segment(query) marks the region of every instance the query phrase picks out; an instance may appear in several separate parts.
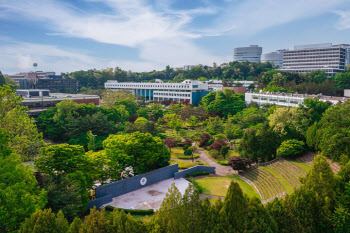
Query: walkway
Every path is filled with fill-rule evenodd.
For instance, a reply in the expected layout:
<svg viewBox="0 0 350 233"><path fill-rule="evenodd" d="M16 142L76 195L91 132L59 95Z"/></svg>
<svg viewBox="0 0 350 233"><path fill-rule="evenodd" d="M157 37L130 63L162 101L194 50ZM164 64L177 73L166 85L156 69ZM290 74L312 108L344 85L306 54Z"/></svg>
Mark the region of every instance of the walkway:
<svg viewBox="0 0 350 233"><path fill-rule="evenodd" d="M200 158L198 160L207 162L210 166L212 166L216 168L216 174L222 176L224 176L232 174L238 174L229 166L224 166L219 164L209 156L207 154L205 150L199 148L198 147L196 151L200 156Z"/></svg>

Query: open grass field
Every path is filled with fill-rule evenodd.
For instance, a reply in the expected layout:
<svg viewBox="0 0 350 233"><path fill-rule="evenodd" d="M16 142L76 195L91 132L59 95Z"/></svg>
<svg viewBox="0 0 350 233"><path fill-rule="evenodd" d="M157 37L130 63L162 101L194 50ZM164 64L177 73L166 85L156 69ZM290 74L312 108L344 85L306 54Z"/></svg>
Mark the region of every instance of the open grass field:
<svg viewBox="0 0 350 233"><path fill-rule="evenodd" d="M260 197L258 193L254 190L254 188L241 179L236 175L230 175L226 176L214 177L209 177L195 180L201 188L203 194L213 195L218 196L225 196L231 181L234 181L238 183L244 193L248 195L250 197L256 197L260 199Z"/></svg>
<svg viewBox="0 0 350 233"><path fill-rule="evenodd" d="M199 165L209 165L209 164L203 161L196 161L192 163L192 161L176 161L172 160L171 162L170 160L170 165L177 163L180 170L181 169L187 169L191 167L193 167Z"/></svg>

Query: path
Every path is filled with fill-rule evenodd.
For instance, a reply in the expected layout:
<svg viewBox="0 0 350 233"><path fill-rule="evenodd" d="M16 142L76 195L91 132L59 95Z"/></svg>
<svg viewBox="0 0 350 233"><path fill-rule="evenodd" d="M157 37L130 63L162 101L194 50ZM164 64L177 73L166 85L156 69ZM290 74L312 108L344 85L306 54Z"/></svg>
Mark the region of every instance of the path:
<svg viewBox="0 0 350 233"><path fill-rule="evenodd" d="M200 158L198 160L207 162L210 166L212 166L216 168L216 174L222 176L224 176L232 174L236 174L236 170L235 172L231 167L227 166L224 166L219 164L208 155L207 154L205 150L198 148L197 147L196 151L200 156Z"/></svg>

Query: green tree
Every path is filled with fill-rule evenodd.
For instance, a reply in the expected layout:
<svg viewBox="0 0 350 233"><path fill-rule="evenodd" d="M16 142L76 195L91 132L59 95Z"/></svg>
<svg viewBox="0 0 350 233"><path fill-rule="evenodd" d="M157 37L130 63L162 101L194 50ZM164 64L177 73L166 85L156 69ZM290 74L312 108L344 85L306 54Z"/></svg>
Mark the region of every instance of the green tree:
<svg viewBox="0 0 350 233"><path fill-rule="evenodd" d="M344 154L350 154L350 144L348 143L350 139L350 131L348 130L350 127L350 102L334 106L327 109L319 123L312 128L309 132L308 143L315 145L316 150L321 151L322 154L335 160L339 160L340 156Z"/></svg>
<svg viewBox="0 0 350 233"><path fill-rule="evenodd" d="M268 118L270 127L282 138L286 140L287 139L291 139L304 140L306 136L306 132L309 126L309 122L304 112L300 109L292 107L293 108L277 108Z"/></svg>
<svg viewBox="0 0 350 233"><path fill-rule="evenodd" d="M207 132L211 134L211 135L222 134L224 131L225 130L223 120L219 117L211 117L208 119L207 128Z"/></svg>
<svg viewBox="0 0 350 233"><path fill-rule="evenodd" d="M150 111L146 108L141 108L137 110L137 115L138 117L142 117L148 120L150 119L148 111Z"/></svg>
<svg viewBox="0 0 350 233"><path fill-rule="evenodd" d="M47 202L46 191L39 188L36 180L33 174L33 170L28 166L26 166L21 162L7 145L8 136L1 136L0 157L0 232L11 232L16 231L19 227L19 225L37 209L43 208ZM3 130L0 129L0 135L5 134Z"/></svg>
<svg viewBox="0 0 350 233"><path fill-rule="evenodd" d="M207 95L203 97L201 101L204 109L206 110L208 114L222 117L226 117L229 115L234 115L239 112L243 110L246 106L244 100L244 95L239 94L235 94L230 90L225 89L227 90L224 91L220 91L212 92Z"/></svg>
<svg viewBox="0 0 350 233"><path fill-rule="evenodd" d="M77 171L82 171L84 172L86 168L87 158L85 155L85 151L83 147L74 145L62 144L55 145L51 145L42 149L41 156L35 159L35 165L36 169L46 174L50 174L57 173L64 174L73 173Z"/></svg>
<svg viewBox="0 0 350 233"><path fill-rule="evenodd" d="M347 72L343 73L338 73L334 76L334 80L336 84L336 86L340 89L349 89L350 87L350 72Z"/></svg>
<svg viewBox="0 0 350 233"><path fill-rule="evenodd" d="M305 151L305 143L302 141L300 141L293 139L289 140L287 140L282 142L282 143L277 150L277 157L288 157L297 155Z"/></svg>
<svg viewBox="0 0 350 233"><path fill-rule="evenodd" d="M0 72L0 86L3 86L6 82L4 77L1 71Z"/></svg>
<svg viewBox="0 0 350 233"><path fill-rule="evenodd" d="M71 224L70 223L69 229L67 233L79 233L81 226L83 223L83 221L78 217L76 217Z"/></svg>
<svg viewBox="0 0 350 233"><path fill-rule="evenodd" d="M320 121L321 118L323 114L332 104L331 102L324 102L315 97L316 98L306 98L304 101L304 105L301 105L300 107L307 115L310 120L311 125L312 124L315 122Z"/></svg>
<svg viewBox="0 0 350 233"><path fill-rule="evenodd" d="M111 166L114 167L114 178L119 177L119 172L130 166L133 167L135 173L139 174L159 168L168 165L170 157L170 154L163 142L159 137L154 137L148 133L143 133L135 132L135 133L124 135L110 135L103 143L107 156L111 162Z"/></svg>

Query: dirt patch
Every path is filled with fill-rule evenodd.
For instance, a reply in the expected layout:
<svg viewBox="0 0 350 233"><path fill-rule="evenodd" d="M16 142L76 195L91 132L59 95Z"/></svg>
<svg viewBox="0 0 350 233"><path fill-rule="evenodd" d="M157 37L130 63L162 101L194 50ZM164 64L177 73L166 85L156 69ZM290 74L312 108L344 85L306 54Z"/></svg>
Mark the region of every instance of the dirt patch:
<svg viewBox="0 0 350 233"><path fill-rule="evenodd" d="M151 195L152 196L158 196L163 194L165 193L155 190L150 190L146 192L148 193L147 194Z"/></svg>

